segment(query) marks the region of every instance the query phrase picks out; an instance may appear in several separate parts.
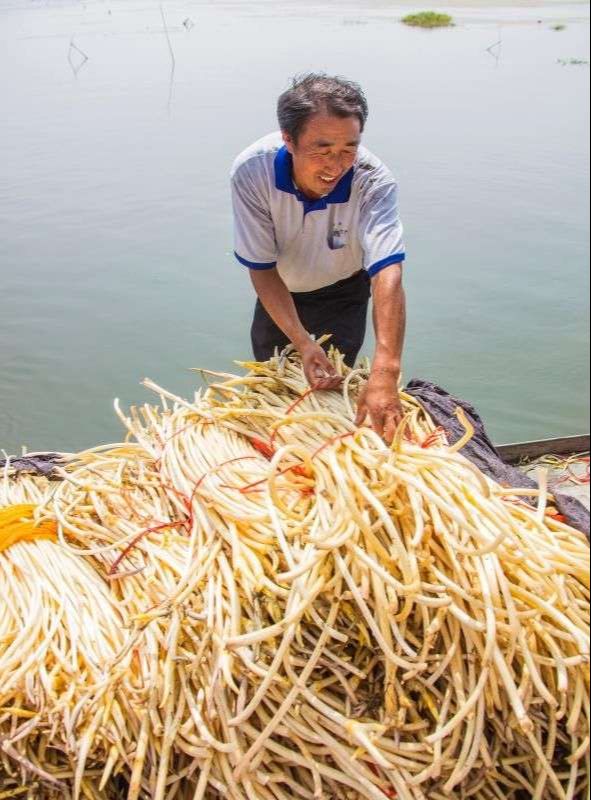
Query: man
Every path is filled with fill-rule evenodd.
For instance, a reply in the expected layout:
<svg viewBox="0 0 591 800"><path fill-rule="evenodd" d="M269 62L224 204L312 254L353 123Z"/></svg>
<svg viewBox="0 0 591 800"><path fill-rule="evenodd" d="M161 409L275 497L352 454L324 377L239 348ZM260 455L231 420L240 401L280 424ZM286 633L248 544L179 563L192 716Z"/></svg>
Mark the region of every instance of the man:
<svg viewBox="0 0 591 800"><path fill-rule="evenodd" d="M235 227L235 255L248 270L258 298L251 332L254 355L260 361L271 357L275 348L292 342L301 355L306 378L314 389L337 389L340 381L322 348L311 337L331 333L331 342L344 354L347 365L353 365L363 343L369 298L372 294L376 347L368 383L359 403L358 425L369 419L375 431L389 443L403 414L397 390L405 326L405 298L401 280L402 264L405 257L397 198L397 186L388 169L360 143L368 112L366 100L358 84L316 73L294 80L291 87L278 99L279 132L266 136L244 151L233 164L231 177Z"/></svg>

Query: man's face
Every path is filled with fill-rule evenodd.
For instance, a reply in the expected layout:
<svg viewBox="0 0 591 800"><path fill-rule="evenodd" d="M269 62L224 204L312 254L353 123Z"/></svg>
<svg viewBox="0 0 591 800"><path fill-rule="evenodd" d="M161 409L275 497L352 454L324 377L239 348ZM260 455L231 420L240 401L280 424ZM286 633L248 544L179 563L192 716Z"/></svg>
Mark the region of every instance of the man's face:
<svg viewBox="0 0 591 800"><path fill-rule="evenodd" d="M343 118L322 114L318 114L311 117L295 142L287 133L283 134L284 141L293 159L294 180L300 190L311 198L320 198L330 193L344 174L353 166L361 138L361 126L358 117Z"/></svg>

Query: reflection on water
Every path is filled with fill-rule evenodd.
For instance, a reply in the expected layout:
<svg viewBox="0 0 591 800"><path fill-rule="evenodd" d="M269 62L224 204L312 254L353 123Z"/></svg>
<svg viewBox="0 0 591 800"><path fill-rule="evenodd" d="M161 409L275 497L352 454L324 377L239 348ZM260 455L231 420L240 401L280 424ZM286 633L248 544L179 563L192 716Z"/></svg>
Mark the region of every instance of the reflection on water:
<svg viewBox="0 0 591 800"><path fill-rule="evenodd" d="M235 153L275 126L274 101L292 73L318 68L354 77L365 87L372 108L365 142L388 163L399 178L409 257L405 270L410 309L405 374L433 379L477 404L497 441L576 433L587 428L588 374L588 65L559 65L559 60L589 60L588 6L568 3L482 7L474 2L450 3L458 26L446 31L409 30L398 22L406 7L386 2L245 3L168 2L163 5L118 0L94 2L0 2L0 79L2 83L0 214L0 449L75 449L122 436L110 406L115 395L125 403L150 399L138 384L145 374L185 394L193 389L192 366L228 369L232 359L249 356L248 331L253 296L245 273L233 260L227 174Z"/></svg>

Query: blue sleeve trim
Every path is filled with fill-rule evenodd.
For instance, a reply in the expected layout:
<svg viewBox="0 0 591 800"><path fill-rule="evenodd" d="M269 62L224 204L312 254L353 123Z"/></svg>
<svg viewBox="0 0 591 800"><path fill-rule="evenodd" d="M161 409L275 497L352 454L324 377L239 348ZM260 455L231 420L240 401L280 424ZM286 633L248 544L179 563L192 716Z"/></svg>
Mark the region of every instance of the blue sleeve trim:
<svg viewBox="0 0 591 800"><path fill-rule="evenodd" d="M235 252L234 254L237 260L243 265L250 269L257 270L265 270L272 269L276 267L277 262L260 263L254 262L249 261L243 258Z"/></svg>
<svg viewBox="0 0 591 800"><path fill-rule="evenodd" d="M370 266L367 271L370 277L373 277L385 268L393 264L400 263L405 260L405 253L399 253L390 256L379 261Z"/></svg>

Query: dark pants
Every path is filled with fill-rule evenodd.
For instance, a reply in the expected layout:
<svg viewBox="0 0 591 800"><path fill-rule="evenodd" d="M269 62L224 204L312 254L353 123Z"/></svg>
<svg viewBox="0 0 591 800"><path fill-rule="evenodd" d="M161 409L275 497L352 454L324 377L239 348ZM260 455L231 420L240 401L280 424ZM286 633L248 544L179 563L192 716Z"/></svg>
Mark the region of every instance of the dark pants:
<svg viewBox="0 0 591 800"><path fill-rule="evenodd" d="M308 332L318 337L324 334L333 334L327 345L335 345L344 356L346 364L353 367L365 336L368 304L370 296L370 279L364 270L347 279L315 291L292 293L297 312L304 327ZM275 348L283 349L290 342L268 315L260 301L257 299L251 331L251 340L255 358L259 361L265 361L273 356Z"/></svg>

